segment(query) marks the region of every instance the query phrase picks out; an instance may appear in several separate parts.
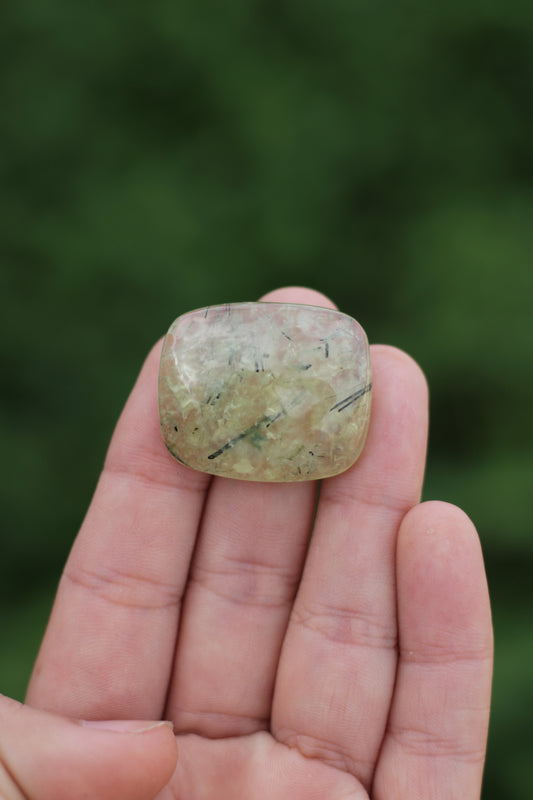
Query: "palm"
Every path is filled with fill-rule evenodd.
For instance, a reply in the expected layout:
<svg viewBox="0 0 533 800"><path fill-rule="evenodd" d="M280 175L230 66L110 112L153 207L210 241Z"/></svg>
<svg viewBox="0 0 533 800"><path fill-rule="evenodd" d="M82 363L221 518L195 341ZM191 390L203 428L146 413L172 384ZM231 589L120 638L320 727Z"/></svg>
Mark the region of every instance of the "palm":
<svg viewBox="0 0 533 800"><path fill-rule="evenodd" d="M374 403L370 436L360 462L345 474L323 482L311 542L309 538L316 506L316 484L268 485L209 478L182 467L167 454L159 436L155 396L157 353L153 352L119 423L93 503L71 554L28 694L30 703L71 715L98 718L173 719L179 743L179 766L160 798L277 800L444 797L475 798L479 790L485 743L490 682L490 619L479 546L471 526L458 510L439 504L417 506L423 477L427 425L425 385L417 368L405 356L388 348L373 349ZM448 791L451 772L458 788Z"/></svg>
<svg viewBox="0 0 533 800"><path fill-rule="evenodd" d="M169 787L157 799L162 800L185 797L209 798L215 800L234 800L238 798L249 800L337 800L368 800L368 794L359 781L350 774L327 765L320 761L309 760L297 751L279 743L270 733L256 733L248 736L225 740L212 741L194 736L179 738L181 763Z"/></svg>

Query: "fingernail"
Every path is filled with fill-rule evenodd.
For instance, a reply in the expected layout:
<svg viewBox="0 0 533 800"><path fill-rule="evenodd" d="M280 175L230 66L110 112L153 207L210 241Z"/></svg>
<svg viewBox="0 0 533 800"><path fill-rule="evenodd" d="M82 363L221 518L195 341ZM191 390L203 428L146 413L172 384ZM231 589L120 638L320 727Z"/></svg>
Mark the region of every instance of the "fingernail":
<svg viewBox="0 0 533 800"><path fill-rule="evenodd" d="M83 726L99 730L112 731L122 733L131 733L136 734L145 733L154 729L162 727L169 727L172 731L174 727L172 721L153 721L131 720L80 720Z"/></svg>

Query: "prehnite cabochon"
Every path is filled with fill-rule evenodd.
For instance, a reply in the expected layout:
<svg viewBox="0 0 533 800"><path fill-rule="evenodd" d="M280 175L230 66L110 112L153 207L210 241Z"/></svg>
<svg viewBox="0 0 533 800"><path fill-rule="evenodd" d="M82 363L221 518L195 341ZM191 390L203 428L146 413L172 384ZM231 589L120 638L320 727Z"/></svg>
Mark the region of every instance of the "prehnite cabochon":
<svg viewBox="0 0 533 800"><path fill-rule="evenodd" d="M326 478L344 471L354 463L363 448L369 423L371 399L371 370L367 337L361 326L353 318L334 310L311 306L280 303L240 303L196 310L180 316L171 326L163 344L159 377L159 415L164 442L174 457L187 466L213 475L257 481L284 482Z"/></svg>

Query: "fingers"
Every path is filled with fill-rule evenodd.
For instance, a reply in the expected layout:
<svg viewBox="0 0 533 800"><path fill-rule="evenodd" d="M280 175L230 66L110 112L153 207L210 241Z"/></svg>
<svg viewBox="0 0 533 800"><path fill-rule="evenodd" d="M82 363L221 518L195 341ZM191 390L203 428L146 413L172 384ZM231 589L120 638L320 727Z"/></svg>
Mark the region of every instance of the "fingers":
<svg viewBox="0 0 533 800"><path fill-rule="evenodd" d="M480 544L472 523L458 508L442 503L426 503L414 509L403 522L399 536L397 559L400 658L393 704L374 785L374 798L381 800L394 796L420 800L430 797L439 800L476 800L480 796L490 705L493 642L489 599Z"/></svg>
<svg viewBox="0 0 533 800"><path fill-rule="evenodd" d="M159 429L157 402L157 380L160 344L149 355L116 428L97 490L65 568L49 625L30 684L27 702L71 716L160 718L163 711L172 665L181 602L209 478L205 475L186 469L171 457L164 446Z"/></svg>
<svg viewBox="0 0 533 800"><path fill-rule="evenodd" d="M323 482L315 526L302 579L282 651L273 704L272 729L277 739L307 755L349 771L369 788L385 729L395 679L396 651L395 541L402 517L419 500L424 470L427 429L427 387L421 371L409 357L393 348L372 347L373 392L370 431L361 459L348 472Z"/></svg>
<svg viewBox="0 0 533 800"><path fill-rule="evenodd" d="M185 602L173 682L165 715L174 721L177 731L224 737L245 734L268 727L273 687L280 649L305 556L315 505L316 483L262 484L217 478L212 485L192 566ZM269 293L263 300L321 305L332 305L323 295L308 289L294 288Z"/></svg>
<svg viewBox="0 0 533 800"><path fill-rule="evenodd" d="M101 800L151 800L169 781L175 770L177 759L176 739L167 725L139 721L100 723L108 727L101 729L86 726L81 723L27 707L0 695L0 796L5 800L83 800L89 797Z"/></svg>

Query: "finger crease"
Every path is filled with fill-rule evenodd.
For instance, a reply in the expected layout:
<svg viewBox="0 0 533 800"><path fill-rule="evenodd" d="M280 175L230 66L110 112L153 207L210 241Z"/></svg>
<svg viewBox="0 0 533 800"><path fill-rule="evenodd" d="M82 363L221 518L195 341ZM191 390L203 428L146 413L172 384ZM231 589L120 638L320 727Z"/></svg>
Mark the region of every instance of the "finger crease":
<svg viewBox="0 0 533 800"><path fill-rule="evenodd" d="M205 482L190 482L183 480L182 476L175 480L170 480L162 477L157 473L166 471L148 464L146 470L141 469L139 463L137 462L136 468L131 470L113 466L111 462L104 465L103 475L128 482L134 484L139 484L153 490L154 487L173 491L171 492L182 491L189 492L195 494L204 494L206 490Z"/></svg>
<svg viewBox="0 0 533 800"><path fill-rule="evenodd" d="M175 586L148 577L135 575L117 570L93 571L86 569L70 569L65 570L63 578L72 584L86 590L112 604L129 608L136 608L148 610L159 610L178 607L181 603L181 596Z"/></svg>
<svg viewBox="0 0 533 800"><path fill-rule="evenodd" d="M396 630L385 624L381 624L371 615L358 612L353 609L330 606L324 606L319 609L295 608L291 621L320 635L331 643L390 650L397 648L397 639Z"/></svg>
<svg viewBox="0 0 533 800"><path fill-rule="evenodd" d="M291 602L291 598L284 596L283 592L270 590L264 587L260 588L256 586L244 586L240 588L235 584L231 584L226 587L219 587L212 584L207 578L195 576L190 578L189 582L189 586L196 585L205 591L219 598L239 606L247 606L253 608L279 609L288 607Z"/></svg>
<svg viewBox="0 0 533 800"><path fill-rule="evenodd" d="M466 744L458 742L457 737L444 737L427 729L410 727L396 727L389 729L388 735L408 754L425 757L440 758L458 758L469 763L476 763L483 762L485 757L485 747L470 747Z"/></svg>
<svg viewBox="0 0 533 800"><path fill-rule="evenodd" d="M416 501L416 499L407 499L403 497L395 497L381 493L373 495L370 489L366 493L356 494L352 491L340 489L338 486L334 492L330 489L328 493L324 492L320 503L324 505L339 506L344 512L348 508L356 508L366 507L388 513L396 517L402 517L412 506Z"/></svg>
<svg viewBox="0 0 533 800"><path fill-rule="evenodd" d="M436 647L432 649L416 650L400 649L400 659L403 665L419 666L423 667L444 666L452 666L456 664L480 664L484 662L492 663L492 647L486 646L469 649L458 652L450 652L450 650Z"/></svg>
<svg viewBox="0 0 533 800"><path fill-rule="evenodd" d="M373 769L373 763L353 759L342 747L316 737L297 733L284 734L280 737L278 733L276 738L289 748L297 751L306 758L319 761L333 768L355 775L367 772L370 765Z"/></svg>

